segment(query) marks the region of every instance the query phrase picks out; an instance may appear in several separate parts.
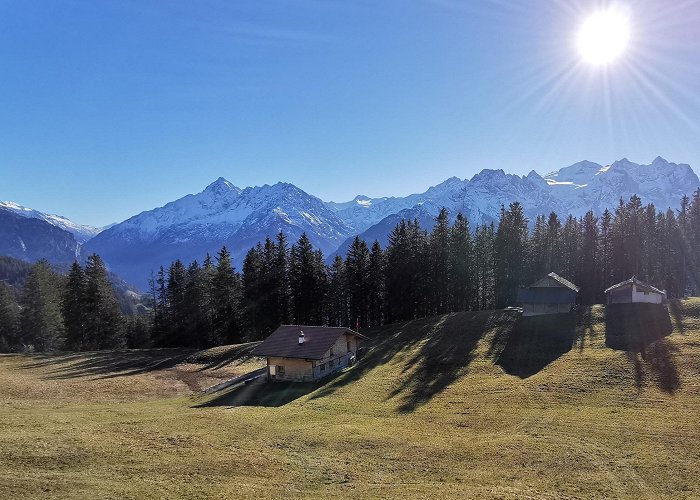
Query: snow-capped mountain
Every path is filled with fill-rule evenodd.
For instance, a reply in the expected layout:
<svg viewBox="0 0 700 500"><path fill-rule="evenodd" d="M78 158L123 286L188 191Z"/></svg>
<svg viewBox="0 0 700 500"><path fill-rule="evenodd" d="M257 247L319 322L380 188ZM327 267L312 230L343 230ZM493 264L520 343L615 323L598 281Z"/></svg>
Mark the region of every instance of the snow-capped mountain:
<svg viewBox="0 0 700 500"><path fill-rule="evenodd" d="M327 253L336 249L354 230L319 199L288 183L280 183L242 189L220 177L200 193L186 196L159 208L139 214L102 232L85 245L84 253L98 252L112 269L129 281L144 287L151 272L177 258L187 262L196 259L201 262L206 253L214 254L225 244L231 251L238 269L246 251L267 236L274 237L282 230L292 243L305 231L313 244Z"/></svg>
<svg viewBox="0 0 700 500"><path fill-rule="evenodd" d="M79 244L71 233L38 218L25 217L12 210L0 208L0 255L12 257L29 262L33 262L40 259L45 259L54 264L69 263L79 257Z"/></svg>
<svg viewBox="0 0 700 500"><path fill-rule="evenodd" d="M239 269L246 251L267 236L273 237L282 230L292 244L305 231L314 245L331 258L335 252L344 255L356 234L370 243L376 239L384 246L392 229L403 218L418 219L427 230L441 207L446 207L453 218L459 212L463 213L474 227L478 224L496 222L502 205L520 201L529 219L554 211L563 216L570 214L580 216L591 209L600 214L605 208L614 209L620 200L638 194L645 203L654 203L658 209L677 208L681 197L694 191L700 184L691 167L656 158L650 165L638 165L624 158L607 166L585 161L542 176L534 171L525 176L508 174L501 170L484 169L469 180L453 177L423 192L403 197L370 198L360 195L345 203L324 202L291 184L281 183L241 189L223 178L219 178L200 193L187 196L158 208L140 214L104 230L80 246L67 241L60 244L47 232L47 248L62 249L57 255L62 259L79 254L99 253L113 270L130 282L145 288L151 273L177 259L187 262L196 259L201 261L206 253L214 254L224 245L228 246ZM78 225L62 217L43 214L14 204L5 203L0 206L0 211L15 217L11 222L7 215L0 223L0 227L14 243L4 254L17 255L23 252L17 236L17 220L33 221L69 230L85 241L97 229Z"/></svg>
<svg viewBox="0 0 700 500"><path fill-rule="evenodd" d="M42 220L52 225L67 231L73 235L78 243L83 243L98 234L103 229L87 225L78 224L63 216L52 214L48 214L23 206L11 201L0 202L0 209L4 209L12 212L22 217Z"/></svg>
<svg viewBox="0 0 700 500"><path fill-rule="evenodd" d="M699 185L698 178L689 165L672 163L658 156L651 164L643 165L634 163L625 158L606 166L584 161L544 176L554 195L563 202L568 212L578 216L583 215L588 209L600 214L605 208L614 208L620 199L628 200L634 194L639 195L644 203L653 203L658 209L677 208L682 195L691 194Z"/></svg>

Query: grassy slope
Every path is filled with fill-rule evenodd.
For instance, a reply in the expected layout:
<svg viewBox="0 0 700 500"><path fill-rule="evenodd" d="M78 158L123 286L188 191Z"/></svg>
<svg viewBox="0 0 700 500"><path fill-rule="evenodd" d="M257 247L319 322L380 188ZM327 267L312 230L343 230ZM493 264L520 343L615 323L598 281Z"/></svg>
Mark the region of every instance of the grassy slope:
<svg viewBox="0 0 700 500"><path fill-rule="evenodd" d="M371 333L377 340L357 367L321 387L251 385L206 398L191 391L206 384L198 379L183 382L182 370L222 378L221 356L190 356L183 366L169 353L155 371L152 361L139 360L136 371L110 361L108 355L48 358L0 357L0 497L29 496L153 497L174 496L380 496L561 497L700 497L700 413L700 300L694 299L672 307L668 316L629 310L610 315L600 305L571 318L521 320L512 312L461 313L385 327ZM641 353L637 344L628 351L608 349L605 342L621 348L619 331L636 332L641 328L653 337ZM255 365L251 361L233 362L230 374ZM248 401L258 406L234 406ZM118 353L121 360L132 354Z"/></svg>

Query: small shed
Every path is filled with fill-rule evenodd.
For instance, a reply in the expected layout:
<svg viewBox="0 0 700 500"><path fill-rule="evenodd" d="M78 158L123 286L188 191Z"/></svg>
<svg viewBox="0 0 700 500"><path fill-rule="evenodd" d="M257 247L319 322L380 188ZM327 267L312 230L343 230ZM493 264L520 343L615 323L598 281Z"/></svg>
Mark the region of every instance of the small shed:
<svg viewBox="0 0 700 500"><path fill-rule="evenodd" d="M566 313L570 312L575 305L579 288L571 282L552 272L546 276L526 288L520 288L518 291L518 303L522 304L523 312L523 316L530 316L550 314Z"/></svg>
<svg viewBox="0 0 700 500"><path fill-rule="evenodd" d="M355 363L358 346L367 337L348 328L337 327L282 325L252 351L252 355L267 358L267 380L294 381L303 382L314 381L336 372Z"/></svg>
<svg viewBox="0 0 700 500"><path fill-rule="evenodd" d="M612 286L605 290L607 304L638 303L645 303L660 304L664 302L666 298L666 292L654 287L639 280L634 275L632 278Z"/></svg>

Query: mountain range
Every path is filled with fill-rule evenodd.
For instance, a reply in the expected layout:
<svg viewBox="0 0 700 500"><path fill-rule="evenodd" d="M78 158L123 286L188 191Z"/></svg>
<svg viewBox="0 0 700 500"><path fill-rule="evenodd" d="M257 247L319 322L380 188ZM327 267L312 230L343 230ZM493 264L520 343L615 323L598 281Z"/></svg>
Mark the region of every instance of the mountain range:
<svg viewBox="0 0 700 500"><path fill-rule="evenodd" d="M501 206L519 200L530 219L554 211L561 215L580 216L591 209L598 214L635 194L660 209L677 208L682 195L692 193L700 184L697 176L689 165L671 163L659 157L646 166L624 159L605 165L584 161L545 175L533 171L525 176L507 174L502 170L484 169L469 180L453 177L423 192L403 197L370 197L359 195L346 203L325 202L289 183L240 188L221 177L197 194L191 194L157 208L139 214L111 227L99 229L74 223L62 216L48 215L8 202L0 204L0 231L7 234L0 244L0 255L10 255L27 260L44 257L54 261L99 253L113 270L129 282L145 287L152 272L178 258L186 262L196 259L201 261L206 253L215 254L224 244L229 247L239 268L246 250L268 236L273 237L282 230L292 243L305 231L315 246L331 257L336 253L344 254L353 238L358 234L370 243L376 239L384 246L393 227L403 218L417 218L427 229L441 207L446 207L453 216L461 211L473 225L496 222ZM38 245L43 235L50 240L50 244ZM37 233L36 241L29 238L27 231ZM19 229L25 225L34 224L32 229Z"/></svg>

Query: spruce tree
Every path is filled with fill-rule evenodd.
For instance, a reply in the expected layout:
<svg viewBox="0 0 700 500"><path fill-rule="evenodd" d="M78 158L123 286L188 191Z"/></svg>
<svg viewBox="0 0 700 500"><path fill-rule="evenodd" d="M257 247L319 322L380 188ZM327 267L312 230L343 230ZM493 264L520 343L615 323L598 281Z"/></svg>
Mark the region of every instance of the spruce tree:
<svg viewBox="0 0 700 500"><path fill-rule="evenodd" d="M15 300L11 288L4 282L0 280L0 352L7 352L19 348L19 316L20 312L19 307Z"/></svg>
<svg viewBox="0 0 700 500"><path fill-rule="evenodd" d="M216 343L240 343L243 339L241 324L241 281L233 266L231 256L227 248L223 247L217 256L217 262L212 280L212 295L214 335Z"/></svg>
<svg viewBox="0 0 700 500"><path fill-rule="evenodd" d="M33 266L25 284L23 306L21 314L21 328L22 344L33 347L36 351L54 351L62 348L65 341L65 332L61 310L61 278L54 273L47 261L41 260Z"/></svg>
<svg viewBox="0 0 700 500"><path fill-rule="evenodd" d="M123 348L126 343L123 320L114 290L108 278L106 269L103 261L96 253L88 257L85 269L85 341L83 345L84 350Z"/></svg>
<svg viewBox="0 0 700 500"><path fill-rule="evenodd" d="M429 289L430 295L426 298L430 300L430 309L429 314L442 314L448 311L450 298L450 234L449 217L447 209L443 207L440 209L428 241L429 274L428 278L431 285Z"/></svg>
<svg viewBox="0 0 700 500"><path fill-rule="evenodd" d="M474 248L468 220L459 212L449 234L449 263L448 270L450 277L449 287L450 311L464 311L472 308L474 281Z"/></svg>
<svg viewBox="0 0 700 500"><path fill-rule="evenodd" d="M62 311L66 336L66 349L78 351L82 349L86 342L86 320L85 316L86 298L86 284L85 275L82 268L78 262L73 262L67 278L62 303Z"/></svg>
<svg viewBox="0 0 700 500"><path fill-rule="evenodd" d="M368 283L369 311L369 315L368 326L373 327L379 326L383 324L384 318L385 290L385 256L378 241L375 240L371 248L369 258Z"/></svg>
<svg viewBox="0 0 700 500"><path fill-rule="evenodd" d="M528 233L527 223L522 206L517 202L512 202L508 210L502 208L494 245L496 263L495 270L496 307L501 308L515 304L518 287L524 284L525 275L523 257L526 253Z"/></svg>
<svg viewBox="0 0 700 500"><path fill-rule="evenodd" d="M348 311L348 301L346 285L345 268L343 259L340 255L336 255L329 271L329 291L328 295L329 309L329 324L336 327L349 326Z"/></svg>
<svg viewBox="0 0 700 500"><path fill-rule="evenodd" d="M345 263L345 269L349 302L350 321L353 327L364 327L369 325L369 293L370 289L369 272L369 250L365 241L356 236L348 251Z"/></svg>

